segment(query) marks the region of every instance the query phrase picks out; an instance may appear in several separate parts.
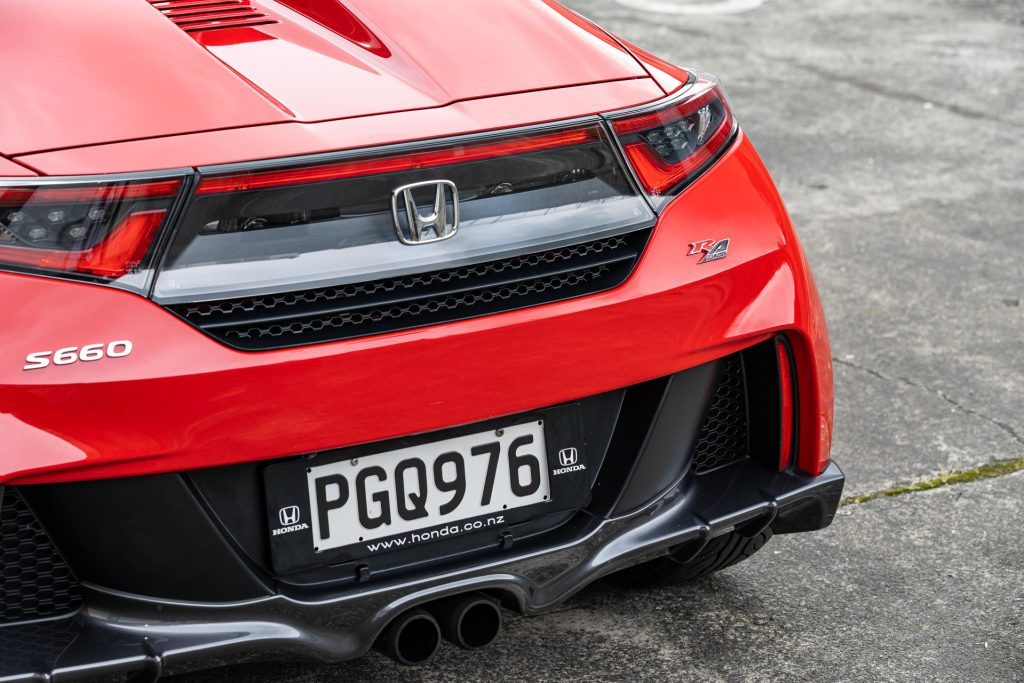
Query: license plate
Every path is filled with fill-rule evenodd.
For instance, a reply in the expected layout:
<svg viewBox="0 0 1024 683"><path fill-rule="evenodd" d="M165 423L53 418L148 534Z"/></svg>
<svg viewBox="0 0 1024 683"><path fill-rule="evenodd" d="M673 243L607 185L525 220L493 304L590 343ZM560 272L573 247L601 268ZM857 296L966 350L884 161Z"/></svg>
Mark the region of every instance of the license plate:
<svg viewBox="0 0 1024 683"><path fill-rule="evenodd" d="M307 482L312 518L312 541L317 552L365 542L369 549L387 550L461 532L502 524L505 512L550 500L551 493L543 421L533 421L504 428L396 450L361 459L357 458L309 468ZM372 542L392 536L397 537L381 545ZM483 516L485 519L466 524L466 520ZM445 528L422 531L443 524Z"/></svg>
<svg viewBox="0 0 1024 683"><path fill-rule="evenodd" d="M531 535L565 522L565 515L586 505L596 471L589 471L582 431L582 412L576 403L514 417L376 444L369 444L298 458L266 467L264 474L271 554L275 570L282 574L328 565L340 565L357 560L373 570L458 556L477 550L506 547L521 534ZM430 545L430 551L424 555L423 545Z"/></svg>

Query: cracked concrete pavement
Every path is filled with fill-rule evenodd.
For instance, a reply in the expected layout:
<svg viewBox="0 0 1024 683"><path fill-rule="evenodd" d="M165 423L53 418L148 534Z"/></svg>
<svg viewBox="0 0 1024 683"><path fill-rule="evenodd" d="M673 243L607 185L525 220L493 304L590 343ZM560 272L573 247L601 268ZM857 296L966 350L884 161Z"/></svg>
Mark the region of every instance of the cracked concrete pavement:
<svg viewBox="0 0 1024 683"><path fill-rule="evenodd" d="M848 474L847 495L859 495L1024 454L1024 144L1024 5L1018 0L771 0L748 12L703 16L646 12L609 0L567 0L570 6L630 40L677 63L717 73L725 81L742 126L757 146L781 188L816 273L831 325L836 370L837 412L834 455ZM686 588L631 591L599 583L548 616L512 620L500 643L472 656L445 648L431 667L401 670L378 655L336 666L280 665L239 667L192 676L190 680L619 680L1024 680L1024 564L1021 560L1024 473L847 506L830 529L816 534L778 537L750 561ZM662 0L680 5L711 4L709 0Z"/></svg>

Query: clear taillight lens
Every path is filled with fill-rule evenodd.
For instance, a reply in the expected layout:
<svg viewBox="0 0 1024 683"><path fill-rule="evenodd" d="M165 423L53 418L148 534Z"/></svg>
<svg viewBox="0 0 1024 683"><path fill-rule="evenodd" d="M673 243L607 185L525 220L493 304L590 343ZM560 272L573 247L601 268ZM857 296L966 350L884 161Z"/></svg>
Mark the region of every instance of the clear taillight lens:
<svg viewBox="0 0 1024 683"><path fill-rule="evenodd" d="M708 78L701 77L685 90L685 94L656 110L635 114L627 114L612 120L612 125L641 184L658 206L677 194L713 162L733 137L736 125L723 90L717 82Z"/></svg>
<svg viewBox="0 0 1024 683"><path fill-rule="evenodd" d="M111 282L118 282L131 289L144 289L142 271L150 265L155 239L183 185L181 177L154 180L76 182L58 181L20 181L0 182L0 268L33 271Z"/></svg>

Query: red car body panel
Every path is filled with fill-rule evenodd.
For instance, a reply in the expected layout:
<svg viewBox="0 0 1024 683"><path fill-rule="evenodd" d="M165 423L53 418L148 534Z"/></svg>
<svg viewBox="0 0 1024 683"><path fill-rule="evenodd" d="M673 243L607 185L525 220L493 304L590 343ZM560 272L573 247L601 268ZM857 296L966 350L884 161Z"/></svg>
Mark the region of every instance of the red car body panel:
<svg viewBox="0 0 1024 683"><path fill-rule="evenodd" d="M358 148L491 130L572 118L651 102L664 96L664 92L650 79L627 80L469 100L437 108L312 123L294 122L163 137L62 150L21 156L17 160L48 175L66 175L131 172L218 164Z"/></svg>
<svg viewBox="0 0 1024 683"><path fill-rule="evenodd" d="M13 177L30 177L37 174L26 167L0 156L0 176Z"/></svg>
<svg viewBox="0 0 1024 683"><path fill-rule="evenodd" d="M5 32L0 87L7 101L18 105L0 107L0 153L10 156L26 152L134 138L280 121L287 118L281 110L192 41L187 35L147 3L134 0L107 0L97 3L58 0L44 3L0 3L0 26L19 28Z"/></svg>
<svg viewBox="0 0 1024 683"><path fill-rule="evenodd" d="M6 363L0 372L0 439L9 454L0 468L0 482L22 484L176 471L316 451L482 420L590 395L675 372L761 341L776 330L788 331L800 366L817 370L799 373L801 418L831 434L832 409L831 372L824 319L806 264L776 190L752 146L742 136L732 150L664 212L637 271L624 286L609 292L524 310L374 337L254 354L227 349L147 299L113 289L0 273L0 298L17 302L0 333L0 344L14 359L39 350L132 338L135 349L130 358L22 372L19 363ZM734 245L727 260L701 265L685 256L692 241L731 236ZM816 474L828 463L828 440L804 429L809 441L800 444L800 467ZM417 411L390 410L386 406L414 404Z"/></svg>
<svg viewBox="0 0 1024 683"><path fill-rule="evenodd" d="M540 0L483 3L476 0L448 0L438 3L314 0L258 3L269 23L244 28L188 33L143 0L107 0L85 3L71 0L42 3L0 3L0 26L18 26L18 30L5 32L0 88L10 105L0 109L0 153L11 156L46 150L228 128L297 121L308 122L441 107L467 99L649 76L642 66L621 46L587 22L566 20L565 13ZM345 18L325 25L290 8L312 15Z"/></svg>

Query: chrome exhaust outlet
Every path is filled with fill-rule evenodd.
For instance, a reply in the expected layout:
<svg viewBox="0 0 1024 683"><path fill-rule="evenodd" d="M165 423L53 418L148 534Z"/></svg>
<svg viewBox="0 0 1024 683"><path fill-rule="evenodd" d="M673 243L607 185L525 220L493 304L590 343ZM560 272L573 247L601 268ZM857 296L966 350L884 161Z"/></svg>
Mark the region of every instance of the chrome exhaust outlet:
<svg viewBox="0 0 1024 683"><path fill-rule="evenodd" d="M503 619L501 609L497 601L482 593L472 593L456 596L438 601L428 606L438 620L443 637L465 650L475 650L486 646L493 642L501 631Z"/></svg>
<svg viewBox="0 0 1024 683"><path fill-rule="evenodd" d="M431 613L423 609L413 609L398 616L388 625L379 642L380 650L402 665L412 666L424 664L434 656L440 644L441 634L438 622Z"/></svg>

